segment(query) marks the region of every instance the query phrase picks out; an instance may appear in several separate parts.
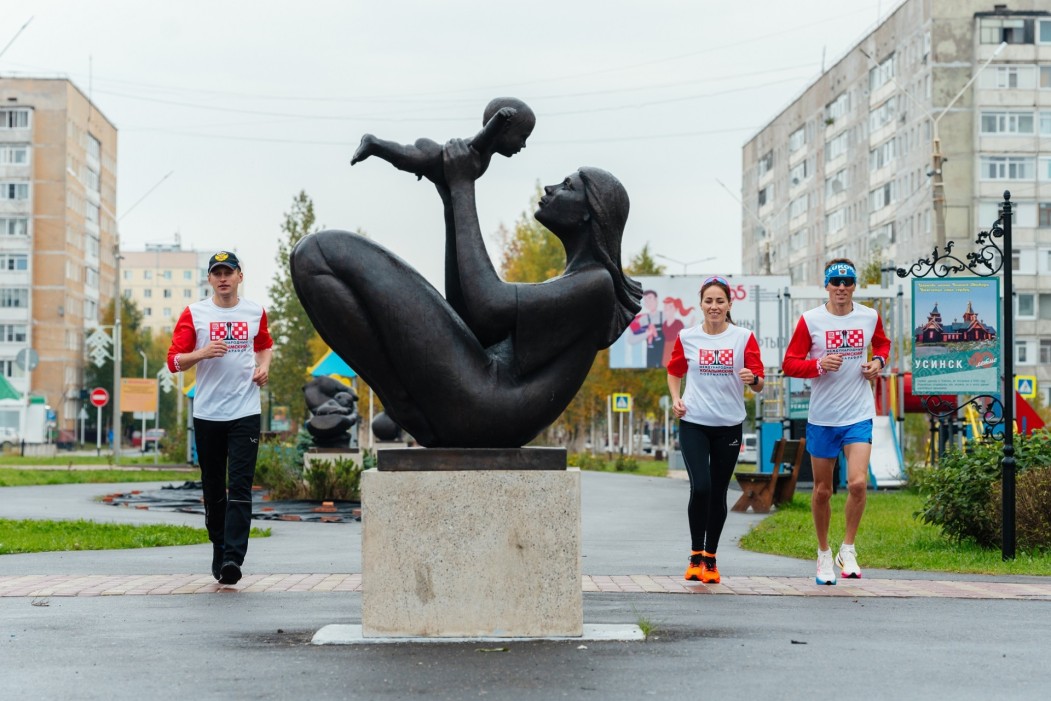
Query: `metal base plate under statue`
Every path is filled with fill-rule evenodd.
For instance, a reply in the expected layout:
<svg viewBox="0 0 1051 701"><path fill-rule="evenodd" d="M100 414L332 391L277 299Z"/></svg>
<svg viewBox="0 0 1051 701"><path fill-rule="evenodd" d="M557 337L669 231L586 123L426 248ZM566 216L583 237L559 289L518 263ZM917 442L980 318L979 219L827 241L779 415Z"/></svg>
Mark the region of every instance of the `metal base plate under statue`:
<svg viewBox="0 0 1051 701"><path fill-rule="evenodd" d="M564 449L528 448L508 450L411 449L380 451L378 468L362 474L362 560L363 568L362 637L520 637L575 636L583 635L580 472L567 469Z"/></svg>

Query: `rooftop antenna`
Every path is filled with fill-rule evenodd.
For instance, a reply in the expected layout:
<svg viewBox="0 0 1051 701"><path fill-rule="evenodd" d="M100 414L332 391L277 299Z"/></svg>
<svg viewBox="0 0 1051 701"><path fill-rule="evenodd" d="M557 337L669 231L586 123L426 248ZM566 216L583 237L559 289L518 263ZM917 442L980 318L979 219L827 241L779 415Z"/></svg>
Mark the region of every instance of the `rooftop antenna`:
<svg viewBox="0 0 1051 701"><path fill-rule="evenodd" d="M32 15L22 26L8 42L0 51L0 58L7 50L32 21L35 18Z"/></svg>

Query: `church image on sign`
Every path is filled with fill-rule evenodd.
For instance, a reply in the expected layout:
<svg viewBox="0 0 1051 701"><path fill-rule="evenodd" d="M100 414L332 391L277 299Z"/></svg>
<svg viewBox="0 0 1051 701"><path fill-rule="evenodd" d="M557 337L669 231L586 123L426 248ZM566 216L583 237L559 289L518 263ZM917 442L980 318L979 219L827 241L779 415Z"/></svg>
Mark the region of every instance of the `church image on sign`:
<svg viewBox="0 0 1051 701"><path fill-rule="evenodd" d="M916 345L954 343L991 340L996 339L996 329L981 321L969 301L960 321L955 320L949 324L944 323L936 302L926 322L915 329L915 341Z"/></svg>

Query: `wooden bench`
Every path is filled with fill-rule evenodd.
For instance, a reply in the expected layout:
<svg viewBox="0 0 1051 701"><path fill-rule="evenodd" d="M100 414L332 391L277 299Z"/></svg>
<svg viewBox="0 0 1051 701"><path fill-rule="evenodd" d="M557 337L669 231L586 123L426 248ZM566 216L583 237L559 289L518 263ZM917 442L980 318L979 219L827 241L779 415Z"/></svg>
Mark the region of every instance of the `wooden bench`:
<svg viewBox="0 0 1051 701"><path fill-rule="evenodd" d="M756 513L768 513L772 506L789 501L793 498L801 464L805 453L805 439L794 440L782 438L775 445L772 459L773 471L768 473L754 472L735 472L735 477L742 490L742 495L732 507L732 511L745 512L750 508Z"/></svg>

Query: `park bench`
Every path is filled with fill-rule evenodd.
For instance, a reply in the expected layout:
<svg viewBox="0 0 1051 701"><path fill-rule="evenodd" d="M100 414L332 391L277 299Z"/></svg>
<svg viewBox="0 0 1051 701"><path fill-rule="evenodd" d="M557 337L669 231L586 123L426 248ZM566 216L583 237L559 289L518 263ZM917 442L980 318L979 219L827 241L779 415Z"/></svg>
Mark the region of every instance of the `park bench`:
<svg viewBox="0 0 1051 701"><path fill-rule="evenodd" d="M742 491L742 495L731 509L736 512L745 512L750 508L756 513L768 513L772 506L789 501L793 498L803 457L805 453L805 439L790 439L782 438L774 446L772 457L773 471L768 473L736 471L734 475Z"/></svg>

